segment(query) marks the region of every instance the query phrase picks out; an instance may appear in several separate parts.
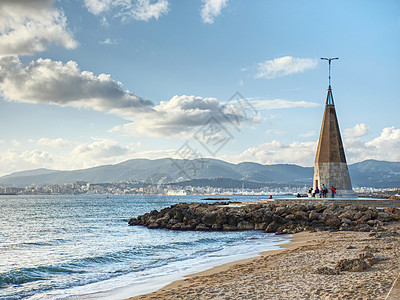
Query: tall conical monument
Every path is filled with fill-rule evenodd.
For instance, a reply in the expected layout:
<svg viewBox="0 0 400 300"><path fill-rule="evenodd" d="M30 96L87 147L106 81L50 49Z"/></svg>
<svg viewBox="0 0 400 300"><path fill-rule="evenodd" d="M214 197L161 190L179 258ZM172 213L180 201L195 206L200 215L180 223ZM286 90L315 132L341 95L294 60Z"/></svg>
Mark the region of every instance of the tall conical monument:
<svg viewBox="0 0 400 300"><path fill-rule="evenodd" d="M352 188L343 146L337 118L334 104L330 79L330 73L331 61L339 58L320 58L329 61L329 84L324 113L315 161L313 187L315 191L317 186L320 190L323 183L329 191L333 185L336 189L336 197L355 197L356 195Z"/></svg>

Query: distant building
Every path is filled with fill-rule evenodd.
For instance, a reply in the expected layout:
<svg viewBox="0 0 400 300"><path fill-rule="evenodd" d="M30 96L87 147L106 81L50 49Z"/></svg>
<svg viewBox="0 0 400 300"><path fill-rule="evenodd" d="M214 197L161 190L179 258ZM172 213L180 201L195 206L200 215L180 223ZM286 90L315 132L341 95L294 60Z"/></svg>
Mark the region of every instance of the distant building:
<svg viewBox="0 0 400 300"><path fill-rule="evenodd" d="M331 59L329 59L329 84L324 113L315 161L314 171L313 188L315 192L316 186L320 191L323 183L328 190L330 196L332 185L336 188L336 197L355 197L356 195L352 188L352 186L350 178L344 150L334 104L331 85L330 84L330 67Z"/></svg>

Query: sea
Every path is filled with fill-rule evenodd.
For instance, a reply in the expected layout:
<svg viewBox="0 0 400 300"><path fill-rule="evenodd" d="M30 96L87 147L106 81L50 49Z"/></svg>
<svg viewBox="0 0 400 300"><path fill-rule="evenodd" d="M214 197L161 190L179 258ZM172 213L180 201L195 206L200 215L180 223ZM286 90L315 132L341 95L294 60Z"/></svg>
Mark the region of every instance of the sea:
<svg viewBox="0 0 400 300"><path fill-rule="evenodd" d="M17 196L0 196L0 299L124 299L157 290L168 284L185 276L226 263L256 256L263 251L278 249L280 244L287 243L287 239L260 231L218 232L173 231L164 229L149 229L139 226L128 226L129 219L150 211L182 202L215 202L202 200L203 196L150 196L128 195L97 195L53 196L35 195L29 196L19 195ZM249 201L256 200L257 196L231 196L232 201Z"/></svg>

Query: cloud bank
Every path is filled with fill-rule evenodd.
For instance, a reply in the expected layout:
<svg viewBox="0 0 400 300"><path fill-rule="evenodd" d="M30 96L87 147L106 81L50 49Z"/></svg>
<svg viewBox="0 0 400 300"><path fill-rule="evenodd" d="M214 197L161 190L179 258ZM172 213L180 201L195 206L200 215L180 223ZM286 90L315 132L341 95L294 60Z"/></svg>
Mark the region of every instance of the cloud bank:
<svg viewBox="0 0 400 300"><path fill-rule="evenodd" d="M113 128L112 131L117 132L123 132L129 134L155 136L167 136L167 137L190 133L193 129L201 127L205 125L212 118L218 122L228 127L231 123L231 119L241 123L250 123L257 122L259 117L258 113L247 113L241 110L241 106L230 105L224 106L216 98L207 98L183 95L173 97L168 101L161 101L159 105L153 107L153 111L140 115L134 123L130 123Z"/></svg>
<svg viewBox="0 0 400 300"><path fill-rule="evenodd" d="M368 141L363 141L360 137L365 137L367 133L367 124L357 124L352 128L344 129L344 146L348 163L353 163L371 159L387 161L400 161L400 152L397 150L400 149L400 129L393 126L385 128L381 131L380 136ZM304 166L313 166L317 147L317 141L309 142L293 142L289 143L273 140L273 141L250 147L238 155L231 157L222 157L233 162L237 162L250 161L265 164L272 164L283 163L296 164Z"/></svg>
<svg viewBox="0 0 400 300"><path fill-rule="evenodd" d="M20 55L31 55L43 51L52 44L60 45L68 49L72 49L76 47L77 43L67 26L67 21L63 11L53 8L53 0L32 0L28 1L16 0L2 0L0 3L0 56L13 54Z"/></svg>
<svg viewBox="0 0 400 300"><path fill-rule="evenodd" d="M148 109L154 104L150 101L141 99L132 93L124 90L121 83L111 79L109 75L103 74L96 76L92 73L87 71L81 71L76 62L70 61L65 64L59 61L53 61L49 59L39 59L26 65L22 64L17 56L0 57L0 89L2 96L8 100L27 103L38 103L89 109L100 111L106 111L123 116L133 114L134 112Z"/></svg>
<svg viewBox="0 0 400 300"><path fill-rule="evenodd" d="M257 73L254 78L259 78L272 79L277 77L281 77L289 75L303 72L309 69L313 69L317 67L318 61L317 59L305 58L297 58L290 56L283 57L259 63L257 69Z"/></svg>

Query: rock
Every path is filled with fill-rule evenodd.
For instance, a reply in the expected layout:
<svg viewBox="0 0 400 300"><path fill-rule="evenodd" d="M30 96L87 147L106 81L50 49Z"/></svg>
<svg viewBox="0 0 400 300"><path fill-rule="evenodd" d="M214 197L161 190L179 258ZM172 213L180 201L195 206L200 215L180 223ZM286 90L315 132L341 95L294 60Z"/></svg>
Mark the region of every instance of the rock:
<svg viewBox="0 0 400 300"><path fill-rule="evenodd" d="M326 209L331 211L335 211L338 207L338 205L334 203L330 203L327 207Z"/></svg>
<svg viewBox="0 0 400 300"><path fill-rule="evenodd" d="M335 269L341 271L360 272L370 267L370 266L364 259L360 259L358 258L356 259L344 259L339 261L336 265Z"/></svg>
<svg viewBox="0 0 400 300"><path fill-rule="evenodd" d="M315 210L311 210L308 217L310 221L317 220L319 218L320 214L321 213L317 213Z"/></svg>
<svg viewBox="0 0 400 300"><path fill-rule="evenodd" d="M380 225L378 226L383 226L383 222L379 220L378 220L374 219L376 220L371 220L367 221L367 224L370 226L376 226Z"/></svg>
<svg viewBox="0 0 400 300"><path fill-rule="evenodd" d="M265 232L270 233L275 233L279 227L281 225L274 221L270 223L265 230Z"/></svg>
<svg viewBox="0 0 400 300"><path fill-rule="evenodd" d="M329 275L339 275L340 273L340 271L336 269L334 269L327 267L319 267L314 270L314 274Z"/></svg>
<svg viewBox="0 0 400 300"><path fill-rule="evenodd" d="M333 227L335 228L339 227L341 223L339 219L333 214L332 213L328 213L326 214L325 215L324 220L323 220L325 224L329 227Z"/></svg>
<svg viewBox="0 0 400 300"><path fill-rule="evenodd" d="M345 210L345 211L341 213L338 217L340 220L344 219L348 219L353 221L355 220L354 216L356 212L351 210Z"/></svg>
<svg viewBox="0 0 400 300"><path fill-rule="evenodd" d="M393 220L393 213L389 212L379 212L378 215L377 219L383 222L388 222Z"/></svg>
<svg viewBox="0 0 400 300"><path fill-rule="evenodd" d="M185 224L182 223L178 223L174 224L171 228L173 230L181 230L183 225Z"/></svg>
<svg viewBox="0 0 400 300"><path fill-rule="evenodd" d="M367 258L371 258L374 257L372 253L368 251L360 253L358 258L363 259Z"/></svg>
<svg viewBox="0 0 400 300"><path fill-rule="evenodd" d="M295 213L295 220L304 221L308 221L308 216L307 212L303 211L304 210L300 210Z"/></svg>
<svg viewBox="0 0 400 300"><path fill-rule="evenodd" d="M286 215L285 218L286 219L290 220L294 220L295 219L295 215L293 214L288 214L290 215Z"/></svg>
<svg viewBox="0 0 400 300"><path fill-rule="evenodd" d="M345 224L351 225L352 223L352 221L350 219L344 218L340 220L342 221L341 222Z"/></svg>
<svg viewBox="0 0 400 300"><path fill-rule="evenodd" d="M160 211L154 210L150 212L129 220L128 224L144 226L152 229L161 228L176 230L212 230L216 231L247 230L263 230L267 232L292 233L306 230L326 230L330 229L339 230L373 231L383 230L384 223L400 219L400 210L396 208L381 209L371 208L364 206L351 205L341 206L334 204L325 205L321 204L299 204L277 205L273 203L244 205L239 207L220 206L223 204L191 203L180 203L161 209Z"/></svg>
<svg viewBox="0 0 400 300"><path fill-rule="evenodd" d="M212 230L214 230L218 231L222 229L222 225L218 224L214 224L211 226Z"/></svg>
<svg viewBox="0 0 400 300"><path fill-rule="evenodd" d="M237 227L235 226L230 225L226 224L225 223L222 227L222 230L225 231L236 231L237 229Z"/></svg>
<svg viewBox="0 0 400 300"><path fill-rule="evenodd" d="M286 206L282 206L280 207L276 207L275 212L275 214L279 215L277 216L281 216L287 211L287 207Z"/></svg>
<svg viewBox="0 0 400 300"><path fill-rule="evenodd" d="M160 225L158 223L154 222L150 224L147 226L149 229L156 229L160 228Z"/></svg>
<svg viewBox="0 0 400 300"><path fill-rule="evenodd" d="M383 210L386 212L389 212L395 214L400 214L400 209L393 207L389 207Z"/></svg>
<svg viewBox="0 0 400 300"><path fill-rule="evenodd" d="M197 231L210 231L210 228L208 227L204 224L200 224L196 226L195 229Z"/></svg>
<svg viewBox="0 0 400 300"><path fill-rule="evenodd" d="M263 223L257 223L254 225L254 229L257 230L265 230L267 227L269 223L265 222L261 222Z"/></svg>
<svg viewBox="0 0 400 300"><path fill-rule="evenodd" d="M357 231L366 232L370 231L372 229L369 225L365 224L357 224L353 229Z"/></svg>
<svg viewBox="0 0 400 300"><path fill-rule="evenodd" d="M237 228L239 230L253 230L254 228L254 224L252 222L246 221L242 221L238 223Z"/></svg>
<svg viewBox="0 0 400 300"><path fill-rule="evenodd" d="M135 225L139 225L140 223L137 218L131 218L128 223L130 226Z"/></svg>

